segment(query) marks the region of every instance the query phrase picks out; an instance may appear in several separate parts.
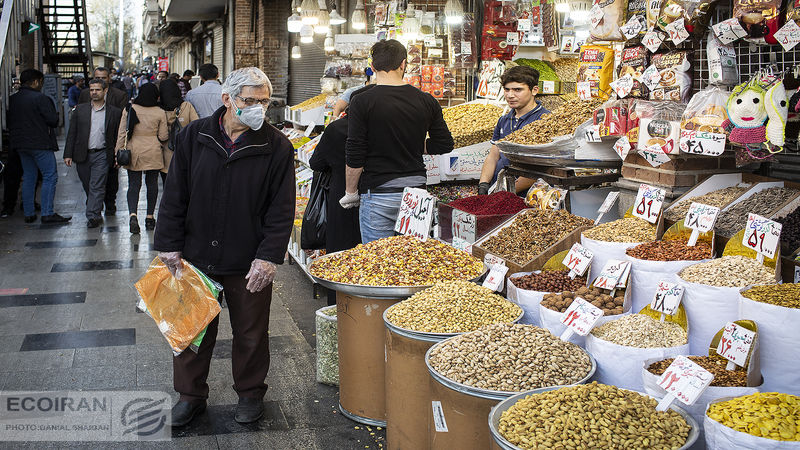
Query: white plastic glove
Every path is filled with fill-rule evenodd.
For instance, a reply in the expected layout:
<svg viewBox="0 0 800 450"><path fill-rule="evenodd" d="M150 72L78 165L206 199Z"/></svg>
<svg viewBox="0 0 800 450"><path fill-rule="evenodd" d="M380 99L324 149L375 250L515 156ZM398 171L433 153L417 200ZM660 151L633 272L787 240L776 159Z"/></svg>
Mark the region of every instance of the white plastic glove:
<svg viewBox="0 0 800 450"><path fill-rule="evenodd" d="M256 293L261 291L273 281L276 271L276 265L271 262L255 258L251 264L251 269L245 277L248 281L246 288L250 293Z"/></svg>
<svg viewBox="0 0 800 450"><path fill-rule="evenodd" d="M360 206L360 197L358 192L354 193L349 193L345 191L345 195L339 200L340 205L345 209L348 209Z"/></svg>
<svg viewBox="0 0 800 450"><path fill-rule="evenodd" d="M159 259L164 263L170 272L176 279L180 279L182 275L183 264L181 256L181 252L160 252L158 255Z"/></svg>

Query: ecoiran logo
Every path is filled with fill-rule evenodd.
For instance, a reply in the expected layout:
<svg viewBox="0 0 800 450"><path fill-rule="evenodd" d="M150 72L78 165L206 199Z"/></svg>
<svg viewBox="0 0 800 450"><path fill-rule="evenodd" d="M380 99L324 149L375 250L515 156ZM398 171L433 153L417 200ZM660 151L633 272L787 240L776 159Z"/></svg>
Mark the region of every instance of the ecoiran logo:
<svg viewBox="0 0 800 450"><path fill-rule="evenodd" d="M170 418L171 397L166 392L123 391L51 391L47 392L3 392L0 396L0 441L53 441L57 442L126 441L162 441L171 439Z"/></svg>

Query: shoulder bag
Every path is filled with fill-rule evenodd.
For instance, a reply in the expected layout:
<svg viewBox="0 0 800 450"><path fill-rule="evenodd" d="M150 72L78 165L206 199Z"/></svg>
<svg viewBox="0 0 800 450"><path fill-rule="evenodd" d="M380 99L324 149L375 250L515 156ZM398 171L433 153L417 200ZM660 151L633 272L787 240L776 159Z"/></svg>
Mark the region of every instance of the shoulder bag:
<svg viewBox="0 0 800 450"><path fill-rule="evenodd" d="M116 154L116 161L119 166L126 166L131 164L131 151L127 148L129 125L130 127L131 113L132 108L129 104L126 108L127 112L126 128L125 139L123 148L119 150Z"/></svg>

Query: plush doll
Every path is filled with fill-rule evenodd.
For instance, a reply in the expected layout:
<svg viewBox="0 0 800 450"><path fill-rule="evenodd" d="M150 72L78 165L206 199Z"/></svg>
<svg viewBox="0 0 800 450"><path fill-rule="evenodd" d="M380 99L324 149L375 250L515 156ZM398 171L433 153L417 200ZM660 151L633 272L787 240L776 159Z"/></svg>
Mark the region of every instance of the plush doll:
<svg viewBox="0 0 800 450"><path fill-rule="evenodd" d="M762 148L762 144L767 141L765 124L768 118L764 100L766 92L762 86L753 79L737 86L733 91L726 104L728 119L723 122L722 126L730 132L729 139L732 142L745 145L748 150L756 150Z"/></svg>
<svg viewBox="0 0 800 450"><path fill-rule="evenodd" d="M779 81L767 91L765 98L765 106L767 114L769 118L766 127L766 136L769 143L772 147L776 147L779 152L785 144L785 130L788 117L788 100L786 91L783 82Z"/></svg>

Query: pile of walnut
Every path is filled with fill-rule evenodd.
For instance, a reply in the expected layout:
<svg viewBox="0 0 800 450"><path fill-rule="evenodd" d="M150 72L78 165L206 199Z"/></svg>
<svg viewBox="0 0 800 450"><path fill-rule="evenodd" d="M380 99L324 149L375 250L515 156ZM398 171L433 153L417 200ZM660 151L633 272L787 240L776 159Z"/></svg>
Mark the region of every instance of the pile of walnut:
<svg viewBox="0 0 800 450"><path fill-rule="evenodd" d="M544 115L541 119L533 122L507 136L504 141L525 145L537 145L551 143L554 137L574 134L575 130L583 123L592 118L594 112L603 102L599 99L593 99L589 101L580 100L577 96L571 96L564 103L549 114Z"/></svg>

